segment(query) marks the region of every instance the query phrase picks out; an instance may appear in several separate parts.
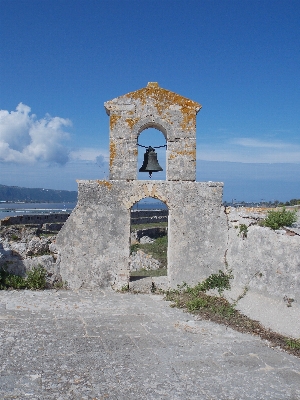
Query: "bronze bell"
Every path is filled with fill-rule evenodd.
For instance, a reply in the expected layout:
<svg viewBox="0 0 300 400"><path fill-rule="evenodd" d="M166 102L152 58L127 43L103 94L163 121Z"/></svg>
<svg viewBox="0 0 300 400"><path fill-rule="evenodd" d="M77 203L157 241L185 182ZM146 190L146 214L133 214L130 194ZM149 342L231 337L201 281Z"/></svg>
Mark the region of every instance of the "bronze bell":
<svg viewBox="0 0 300 400"><path fill-rule="evenodd" d="M144 155L144 159L142 167L139 170L139 172L148 172L150 179L152 176L152 172L154 172L163 171L163 170L159 164L157 158L157 154L154 149L150 146L149 146L146 151Z"/></svg>

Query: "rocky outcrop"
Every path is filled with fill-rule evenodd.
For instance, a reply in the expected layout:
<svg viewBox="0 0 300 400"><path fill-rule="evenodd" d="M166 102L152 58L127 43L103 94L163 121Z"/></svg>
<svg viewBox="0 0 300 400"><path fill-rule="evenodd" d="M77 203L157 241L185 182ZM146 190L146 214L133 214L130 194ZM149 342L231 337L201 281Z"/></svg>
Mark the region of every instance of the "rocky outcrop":
<svg viewBox="0 0 300 400"><path fill-rule="evenodd" d="M26 272L37 266L42 266L47 272L47 281L49 285L53 285L56 282L60 282L61 278L59 273L59 269L56 262L57 260L57 254L55 245L56 235L48 235L44 236L43 233L36 228L18 225L18 226L1 227L0 232L0 268L4 268L7 272L22 276L25 276Z"/></svg>

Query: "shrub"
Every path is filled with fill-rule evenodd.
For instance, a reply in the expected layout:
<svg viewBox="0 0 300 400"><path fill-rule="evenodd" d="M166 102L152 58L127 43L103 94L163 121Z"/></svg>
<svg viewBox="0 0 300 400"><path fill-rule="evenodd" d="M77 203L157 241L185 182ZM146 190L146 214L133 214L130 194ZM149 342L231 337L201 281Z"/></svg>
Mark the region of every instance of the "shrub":
<svg viewBox="0 0 300 400"><path fill-rule="evenodd" d="M42 266L38 265L39 266L35 267L27 273L27 277L26 281L27 283L27 287L30 289L44 289L46 285L46 278L47 272Z"/></svg>
<svg viewBox="0 0 300 400"><path fill-rule="evenodd" d="M19 239L19 238L16 234L12 234L11 239L13 241L18 241Z"/></svg>
<svg viewBox="0 0 300 400"><path fill-rule="evenodd" d="M26 281L23 277L11 274L8 274L5 280L5 285L6 287L10 287L16 289L23 289L27 287L27 285Z"/></svg>
<svg viewBox="0 0 300 400"><path fill-rule="evenodd" d="M266 218L263 222L262 225L270 228L274 230L278 229L285 226L290 226L295 222L297 221L296 211L286 211L285 207L283 207L283 209L279 211L268 211L268 214Z"/></svg>
<svg viewBox="0 0 300 400"><path fill-rule="evenodd" d="M243 238L247 238L248 230L248 229L247 225L243 224L242 223L239 227L239 233L242 237Z"/></svg>
<svg viewBox="0 0 300 400"><path fill-rule="evenodd" d="M19 289L23 289L26 288L26 282L24 278L20 276L8 273L3 267L0 271L0 290L3 290L9 288Z"/></svg>
<svg viewBox="0 0 300 400"><path fill-rule="evenodd" d="M228 290L231 288L230 283L230 281L233 277L230 270L227 274L222 271L220 269L218 274L212 274L206 279L202 282L197 284L195 287L191 288L187 286L187 287L186 291L194 294L195 295L200 292L205 292L211 289L217 289L220 295L225 291L223 290Z"/></svg>
<svg viewBox="0 0 300 400"><path fill-rule="evenodd" d="M8 273L3 267L0 271L0 290L4 290L9 288L18 289L44 289L46 286L46 279L47 271L43 267L39 265L39 266L35 267L27 273L27 277L22 277L14 274Z"/></svg>

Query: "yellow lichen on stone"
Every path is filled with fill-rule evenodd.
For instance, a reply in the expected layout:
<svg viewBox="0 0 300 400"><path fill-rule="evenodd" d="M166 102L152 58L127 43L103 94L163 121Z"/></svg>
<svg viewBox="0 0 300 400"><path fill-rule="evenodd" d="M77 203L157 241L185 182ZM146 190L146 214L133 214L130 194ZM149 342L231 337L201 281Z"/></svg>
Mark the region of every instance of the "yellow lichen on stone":
<svg viewBox="0 0 300 400"><path fill-rule="evenodd" d="M139 118L128 118L127 117L126 122L129 126L131 130L135 124L139 121Z"/></svg>
<svg viewBox="0 0 300 400"><path fill-rule="evenodd" d="M195 114L192 112L194 111L187 107L182 107L181 111L182 113L182 118L181 127L183 130L187 130L196 129L196 114Z"/></svg>
<svg viewBox="0 0 300 400"><path fill-rule="evenodd" d="M195 149L191 150L185 149L184 150L176 151L174 151L170 154L169 159L173 159L177 157L182 155L183 156L188 156L193 159L196 159L196 151Z"/></svg>
<svg viewBox="0 0 300 400"><path fill-rule="evenodd" d="M104 180L97 180L97 183L100 185L104 185L109 189L111 189L112 185L112 183L108 181Z"/></svg>
<svg viewBox="0 0 300 400"><path fill-rule="evenodd" d="M115 141L114 143L111 139L110 144L110 168L113 164L114 160L116 156L116 146Z"/></svg>
<svg viewBox="0 0 300 400"><path fill-rule="evenodd" d="M176 104L180 106L184 114L188 113L192 115L192 120L195 116L196 112L198 112L202 107L200 104L182 96L170 91L161 88L157 85L150 84L146 87L133 92L127 93L126 97L137 100L140 100L144 106L148 100L153 99L154 101L154 105L161 117L167 111L170 106ZM183 122L184 126L185 124L184 120ZM191 121L185 121L189 123Z"/></svg>
<svg viewBox="0 0 300 400"><path fill-rule="evenodd" d="M115 125L116 125L117 121L122 117L118 115L111 115L110 118L110 130L113 130Z"/></svg>
<svg viewBox="0 0 300 400"><path fill-rule="evenodd" d="M134 156L138 156L138 151L139 150L135 149L133 151Z"/></svg>

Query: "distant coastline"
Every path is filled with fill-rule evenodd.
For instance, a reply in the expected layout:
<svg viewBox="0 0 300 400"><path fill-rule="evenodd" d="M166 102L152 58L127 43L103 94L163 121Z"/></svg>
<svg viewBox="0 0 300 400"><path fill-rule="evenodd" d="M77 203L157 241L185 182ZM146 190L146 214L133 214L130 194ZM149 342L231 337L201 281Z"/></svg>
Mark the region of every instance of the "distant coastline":
<svg viewBox="0 0 300 400"><path fill-rule="evenodd" d="M66 213L70 214L75 207L77 202L67 203L69 202L55 203L49 203L51 202L43 203L36 203L32 202L28 203L18 202L13 203L13 202L6 203L0 202L0 220L1 220L7 217L26 215L38 215Z"/></svg>
<svg viewBox="0 0 300 400"><path fill-rule="evenodd" d="M60 213L68 213L70 214L77 204L77 191L72 191L37 188L27 188L15 186L0 185L0 220L10 216L33 215ZM140 210L167 209L167 206L163 203L155 199L146 198L142 200L131 208L134 210Z"/></svg>
<svg viewBox="0 0 300 400"><path fill-rule="evenodd" d="M7 203L62 203L77 202L77 191L57 190L52 189L36 188L27 188L15 186L0 185L0 204Z"/></svg>

